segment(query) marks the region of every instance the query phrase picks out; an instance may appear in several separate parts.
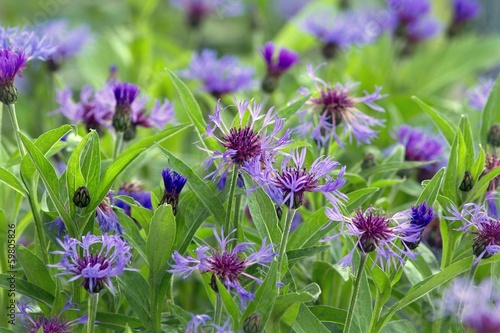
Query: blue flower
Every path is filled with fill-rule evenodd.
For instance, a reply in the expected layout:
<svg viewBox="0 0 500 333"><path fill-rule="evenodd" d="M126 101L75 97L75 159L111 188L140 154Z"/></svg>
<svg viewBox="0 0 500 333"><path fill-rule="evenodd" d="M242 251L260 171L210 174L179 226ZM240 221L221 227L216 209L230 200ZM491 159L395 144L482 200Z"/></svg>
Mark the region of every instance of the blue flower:
<svg viewBox="0 0 500 333"><path fill-rule="evenodd" d="M124 195L129 196L144 207L148 209L153 210L151 198L151 193L147 191L143 190L141 184L132 182L126 182L119 187L118 195ZM120 200L116 200L116 206L123 209L128 216L131 216L131 207L127 204Z"/></svg>
<svg viewBox="0 0 500 333"><path fill-rule="evenodd" d="M430 11L431 7L431 4L429 0L387 0L388 7L397 17L403 24L408 24L416 21L427 15Z"/></svg>
<svg viewBox="0 0 500 333"><path fill-rule="evenodd" d="M276 59L274 56L276 47L273 43L267 42L261 52L267 66L267 73L262 83L262 88L265 92L272 93L276 89L278 85L278 81L281 75L290 69L294 64L298 62L299 58L298 54L292 51L285 48L281 48Z"/></svg>
<svg viewBox="0 0 500 333"><path fill-rule="evenodd" d="M114 294L114 290L111 278L121 275L124 270L129 270L126 266L129 262L131 258L131 248L120 236L104 234L100 236L96 236L89 233L82 237L82 241L65 236L64 241L58 240L64 251L54 251L53 254L62 254L61 263L47 266L57 268L64 271L56 275L71 275L69 282L83 278L82 286L91 293L97 293L107 285Z"/></svg>
<svg viewBox="0 0 500 333"><path fill-rule="evenodd" d="M422 238L422 234L427 225L432 221L434 214L432 206L428 206L426 202L420 204L415 206L411 206L411 209L395 214L393 218L397 220L401 219L399 231L401 235L401 240L404 246L411 250L413 250L417 248Z"/></svg>
<svg viewBox="0 0 500 333"><path fill-rule="evenodd" d="M475 0L453 0L453 24L462 24L468 21L473 19L478 16L481 9L481 5L479 1Z"/></svg>
<svg viewBox="0 0 500 333"><path fill-rule="evenodd" d="M407 29L407 36L410 43L417 43L431 38L435 36L441 32L443 28L442 24L434 18L429 16L430 17L424 17L408 24Z"/></svg>
<svg viewBox="0 0 500 333"><path fill-rule="evenodd" d="M39 36L35 29L30 27L26 28L12 27L5 28L0 26L0 49L9 49L17 52L21 52L26 56L27 60L36 59L45 60L55 51L55 47L50 39L50 36Z"/></svg>
<svg viewBox="0 0 500 333"><path fill-rule="evenodd" d="M478 111L482 111L485 107L490 93L493 88L494 84L494 80L490 79L480 79L476 85L467 92L467 96L469 100L469 105L473 108Z"/></svg>
<svg viewBox="0 0 500 333"><path fill-rule="evenodd" d="M161 200L160 201L160 205L167 204L172 206L173 214L176 215L180 193L187 182L187 178L170 168L165 168L167 169L162 170L162 177L164 185L164 192Z"/></svg>
<svg viewBox="0 0 500 333"><path fill-rule="evenodd" d="M241 14L244 8L244 3L240 0L233 0L229 1L225 0L171 0L170 3L174 6L183 10L187 16L187 22L191 28L195 28L199 27L205 17L210 15L216 13L226 16L233 16Z"/></svg>
<svg viewBox="0 0 500 333"><path fill-rule="evenodd" d="M0 102L7 104L14 104L17 100L17 90L14 85L14 77L20 74L25 67L28 59L25 53L21 50L0 49Z"/></svg>
<svg viewBox="0 0 500 333"><path fill-rule="evenodd" d="M205 325L207 321L211 320L211 317L205 314L197 315L190 313L192 319L187 323L185 333L194 333L203 332L203 330L199 332L199 328L204 325Z"/></svg>
<svg viewBox="0 0 500 333"><path fill-rule="evenodd" d="M130 118L132 110L132 103L135 101L139 94L139 87L133 84L125 82L123 83L117 83L113 86L113 90L115 98L115 112L112 120L113 128L118 132L125 132L129 128L131 123Z"/></svg>
<svg viewBox="0 0 500 333"><path fill-rule="evenodd" d="M99 205L96 210L96 219L99 225L102 232L115 232L120 235L124 234L123 233L123 229L116 214L113 210L111 204L113 201L113 191L110 191L107 195L102 201Z"/></svg>

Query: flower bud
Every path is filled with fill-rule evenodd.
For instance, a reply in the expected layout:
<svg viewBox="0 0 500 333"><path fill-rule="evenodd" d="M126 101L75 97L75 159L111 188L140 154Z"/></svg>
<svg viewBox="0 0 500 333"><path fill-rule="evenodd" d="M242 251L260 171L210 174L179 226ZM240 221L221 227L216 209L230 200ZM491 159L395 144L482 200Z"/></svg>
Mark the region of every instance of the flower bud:
<svg viewBox="0 0 500 333"><path fill-rule="evenodd" d="M337 56L338 53L340 49L338 45L334 43L327 43L323 45L322 49L322 53L325 59L331 59Z"/></svg>
<svg viewBox="0 0 500 333"><path fill-rule="evenodd" d="M464 192L468 192L469 191L473 188L474 184L474 180L470 172L468 171L466 171L464 177L460 186L459 189Z"/></svg>
<svg viewBox="0 0 500 333"><path fill-rule="evenodd" d="M112 124L114 128L117 132L126 132L127 130L130 126L130 109L126 110L125 109L127 108L118 108L118 106L112 120Z"/></svg>
<svg viewBox="0 0 500 333"><path fill-rule="evenodd" d="M262 321L261 323L261 318L257 313L253 313L248 317L244 320L243 327L243 332L246 333L260 333L261 331L261 327Z"/></svg>
<svg viewBox="0 0 500 333"><path fill-rule="evenodd" d="M278 87L279 81L279 77L275 76L270 76L268 75L263 79L261 87L264 92L269 93L273 93L276 89Z"/></svg>
<svg viewBox="0 0 500 333"><path fill-rule="evenodd" d="M15 104L17 100L18 93L16 88L13 83L14 82L6 82L6 83L0 86L0 102L6 105L13 104Z"/></svg>
<svg viewBox="0 0 500 333"><path fill-rule="evenodd" d="M368 169L375 166L376 164L376 160L374 154L370 153L369 153L367 154L366 154L361 165L361 169L364 170Z"/></svg>
<svg viewBox="0 0 500 333"><path fill-rule="evenodd" d="M81 208L88 206L91 200L89 192L87 187L86 186L82 186L77 189L74 194L73 199L74 204L78 207Z"/></svg>
<svg viewBox="0 0 500 333"><path fill-rule="evenodd" d="M487 134L487 143L494 147L499 147L500 145L500 125L496 124L492 126L491 127Z"/></svg>

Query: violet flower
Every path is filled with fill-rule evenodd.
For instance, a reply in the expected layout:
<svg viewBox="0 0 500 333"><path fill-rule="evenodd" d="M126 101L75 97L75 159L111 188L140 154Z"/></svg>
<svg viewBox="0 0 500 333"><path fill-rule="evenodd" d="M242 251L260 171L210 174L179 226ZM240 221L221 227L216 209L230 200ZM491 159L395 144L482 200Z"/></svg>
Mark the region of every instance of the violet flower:
<svg viewBox="0 0 500 333"><path fill-rule="evenodd" d="M26 56L27 60L36 59L45 60L54 52L55 47L50 39L50 36L39 36L35 29L30 27L21 28L17 27L9 27L5 28L0 26L0 49L8 49L17 52L21 52Z"/></svg>
<svg viewBox="0 0 500 333"><path fill-rule="evenodd" d="M347 81L344 85L340 83L333 85L324 81L315 75L316 70L309 63L308 68L308 73L315 85L316 91L307 103L308 107L307 109L299 113L301 125L295 129L301 135L305 136L311 133L311 137L316 141L319 147L323 146L329 143L332 138L336 140L343 147L343 143L336 130L337 127L343 127L342 133L349 136L349 142L352 143L353 136L358 142L369 143L377 136L378 131L373 129L374 126L383 126L384 121L372 117L365 114L358 109L357 105L363 103L370 108L379 112L384 112L383 108L374 103L376 101L387 96L380 94L382 87L376 87L375 91L371 94L365 91L365 96L361 97L353 97L351 91L360 83L351 83Z"/></svg>
<svg viewBox="0 0 500 333"><path fill-rule="evenodd" d="M218 177L217 187L222 190L225 186L229 171L234 164L242 168L249 163L262 160L266 158L270 158L278 153L289 141L291 131L287 130L281 137L279 134L282 130L284 126L284 120L278 117L277 111L272 106L266 113L262 113L263 105L256 102L242 101L236 104L238 111L238 119L233 121L231 126L226 125L222 117L223 108L218 101L214 115L209 115L209 122L207 125L205 137L216 139L224 149L212 151L202 147L198 147L205 151L210 155L203 163L207 169L215 163L215 161L219 161L216 170L207 175L206 178L210 178L215 182Z"/></svg>
<svg viewBox="0 0 500 333"><path fill-rule="evenodd" d="M212 288L217 292L217 285L213 279L216 277L232 294L239 295L243 305L247 300L251 300L255 297L252 293L244 289L240 281L245 277L253 280L260 284L264 281L245 272L247 268L253 265L258 265L265 266L272 261L276 254L273 250L274 244L266 244L266 239L263 240L261 247L257 252L253 249L253 243L245 242L235 245L231 251L228 247L228 243L237 239L229 238L231 233L225 237L222 228L220 236L214 228L214 235L219 245L219 250L211 249L207 246L203 245L196 249L197 259L190 256L184 257L179 252L175 251L172 257L174 263L169 265L173 268L167 272L175 274L179 274L185 279L197 270L204 274L208 272L212 274ZM212 252L207 255L208 250Z"/></svg>
<svg viewBox="0 0 500 333"><path fill-rule="evenodd" d="M393 12L401 23L408 24L416 21L427 15L430 11L431 7L431 4L429 0L387 0L389 10Z"/></svg>
<svg viewBox="0 0 500 333"><path fill-rule="evenodd" d="M308 169L304 166L306 154L306 147L302 151L296 150L290 155L286 156L282 162L281 166L281 170L276 170L272 164L272 159L268 158L263 161L255 160L250 164L244 168L268 194L278 205L285 205L291 209L298 209L304 202L304 194L307 192L321 192L327 197L337 210L342 201L348 198L338 190L346 183L343 177L345 170L345 166L341 168L336 179L328 175L341 164L328 157L320 157L316 159Z"/></svg>
<svg viewBox="0 0 500 333"><path fill-rule="evenodd" d="M482 111L485 107L490 93L493 88L495 81L491 79L480 79L474 87L467 91L467 96L469 100L469 106L478 111Z"/></svg>
<svg viewBox="0 0 500 333"><path fill-rule="evenodd" d="M155 104L150 112L147 112L146 106L147 98L145 95L135 99L131 106L130 123L124 134L124 140L129 141L136 137L136 130L138 126L147 128L154 127L163 129L166 124L170 122L173 122L175 114L173 104L168 99L164 99L163 103L159 100L155 100Z"/></svg>
<svg viewBox="0 0 500 333"><path fill-rule="evenodd" d="M125 132L130 126L130 118L132 107L132 103L135 101L139 94L139 87L134 84L126 82L122 83L118 83L114 85L113 90L115 98L115 112L112 120L113 128L118 132Z"/></svg>
<svg viewBox="0 0 500 333"><path fill-rule="evenodd" d="M0 102L7 105L14 104L17 100L17 90L14 84L14 80L15 76L20 74L25 67L28 59L25 53L21 50L0 49Z"/></svg>
<svg viewBox="0 0 500 333"><path fill-rule="evenodd" d="M432 221L434 214L432 206L428 206L426 202L420 204L415 206L411 206L411 209L398 213L393 216L393 219L402 221L397 223L402 226L398 229L401 235L400 239L403 245L409 250L413 250L417 248L421 241L423 232L427 225ZM417 237L417 241L415 241L415 236Z"/></svg>
<svg viewBox="0 0 500 333"><path fill-rule="evenodd" d="M231 319L232 318L228 317L222 326L221 326L214 324L213 323L214 333L235 333L232 326Z"/></svg>
<svg viewBox="0 0 500 333"><path fill-rule="evenodd" d="M479 15L481 9L481 5L479 1L475 0L453 0L453 16L452 25L461 25L473 19Z"/></svg>
<svg viewBox="0 0 500 333"><path fill-rule="evenodd" d="M181 72L181 75L186 78L195 79L201 82L204 90L212 94L215 98L219 99L225 94L233 93L242 90L251 89L254 85L253 79L254 69L250 67L243 67L236 56L226 55L218 59L216 50L204 49L199 54L195 53L190 63L189 68Z"/></svg>
<svg viewBox="0 0 500 333"><path fill-rule="evenodd" d="M190 314L192 318L188 323L187 322L185 333L196 333L203 332L203 330L199 331L199 328L206 324L207 321L211 320L211 317L205 314L198 315L191 313Z"/></svg>
<svg viewBox="0 0 500 333"><path fill-rule="evenodd" d="M113 201L113 191L109 191L106 196L99 205L96 210L96 219L102 232L114 232L120 235L124 234L123 233L123 229L119 221L118 217L114 211L111 205Z"/></svg>
<svg viewBox="0 0 500 333"><path fill-rule="evenodd" d="M206 17L215 13L225 16L235 16L242 13L244 6L241 0L233 0L229 1L221 0L171 0L170 3L174 6L183 10L186 14L188 25L192 28L198 28Z"/></svg>
<svg viewBox="0 0 500 333"><path fill-rule="evenodd" d="M82 237L82 241L65 236L64 241L58 240L64 251L54 251L53 254L58 254L62 255L61 262L57 264L48 266L60 269L62 272L56 275L70 275L71 277L68 282L83 278L82 285L89 293L98 293L106 284L113 294L114 290L111 278L121 275L124 270L131 270L125 267L129 262L131 258L131 248L120 236L104 234L100 236L96 236L89 233Z"/></svg>
<svg viewBox="0 0 500 333"><path fill-rule="evenodd" d="M160 201L160 205L166 204L172 206L172 210L174 215L176 215L178 206L180 192L181 192L187 181L187 178L170 168L162 169L162 177L164 185L164 192L161 200Z"/></svg>
<svg viewBox="0 0 500 333"><path fill-rule="evenodd" d="M145 208L153 210L151 198L151 193L143 189L142 184L134 182L126 182L119 187L118 195L124 195L129 196ZM125 202L120 200L116 200L116 206L123 209L125 213L129 216L131 216L131 207Z"/></svg>
<svg viewBox="0 0 500 333"><path fill-rule="evenodd" d="M26 299L21 299L18 304L17 304L23 325L27 333L35 333L39 332L52 333L70 333L74 331L74 326L81 324L86 324L87 319L87 315L81 317L73 320L69 320L62 318L63 312L70 310L78 310L76 303L72 303L71 300L66 303L58 315L49 317L47 317L42 314L35 314L33 308L28 305Z"/></svg>
<svg viewBox="0 0 500 333"><path fill-rule="evenodd" d="M280 49L276 58L274 56L276 49L275 45L271 42L267 42L261 52L267 66L267 73L262 83L262 90L268 93L272 93L277 87L280 76L291 68L294 64L298 62L299 58L297 53L286 48L282 48Z"/></svg>
<svg viewBox="0 0 500 333"><path fill-rule="evenodd" d="M406 31L409 44L413 45L425 40L433 38L441 32L443 27L439 21L434 18L429 16L430 17L424 17L418 20L412 22L407 25L407 31Z"/></svg>

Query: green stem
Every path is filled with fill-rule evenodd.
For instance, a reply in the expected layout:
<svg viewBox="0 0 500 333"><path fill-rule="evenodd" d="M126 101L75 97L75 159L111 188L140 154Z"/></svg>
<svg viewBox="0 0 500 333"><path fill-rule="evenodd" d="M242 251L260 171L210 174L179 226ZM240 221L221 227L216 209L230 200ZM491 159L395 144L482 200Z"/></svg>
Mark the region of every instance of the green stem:
<svg viewBox="0 0 500 333"><path fill-rule="evenodd" d="M0 103L0 160L1 158L2 142L2 132L3 116L3 103Z"/></svg>
<svg viewBox="0 0 500 333"><path fill-rule="evenodd" d="M233 174L231 180L229 193L227 210L224 225L224 231L227 233L231 232L230 227L230 220L232 207L232 203L236 186L237 182L238 173L238 169L239 169L237 164L234 164L233 169Z"/></svg>
<svg viewBox="0 0 500 333"><path fill-rule="evenodd" d="M151 319L154 326L155 331L160 332L161 330L161 308L159 300L159 295L156 289L155 288L151 288Z"/></svg>
<svg viewBox="0 0 500 333"><path fill-rule="evenodd" d="M217 293L216 301L216 305L214 319L214 323L219 326L221 325L222 317L222 301L221 297L219 293Z"/></svg>
<svg viewBox="0 0 500 333"><path fill-rule="evenodd" d="M21 158L23 158L24 157L26 153L20 137L20 132L19 134L20 129L18 124L17 117L15 111L15 105L13 104L8 104L7 107L9 114L11 118L12 124L20 154Z"/></svg>
<svg viewBox="0 0 500 333"><path fill-rule="evenodd" d="M124 132L118 132L116 133L116 137L115 144L113 154L113 160L116 160L117 157L121 152L122 147L123 143Z"/></svg>
<svg viewBox="0 0 500 333"><path fill-rule="evenodd" d="M43 223L42 219L38 205L36 190L36 184L30 181L29 181L28 188L28 198L32 213L35 224L36 231L40 244L42 254L42 258L43 262L47 264L48 262L47 244L45 240L43 229Z"/></svg>
<svg viewBox="0 0 500 333"><path fill-rule="evenodd" d="M382 298L379 292L377 292L377 296L375 300L375 303L372 315L368 332L376 333L377 332L373 330L375 323L377 323L379 319L384 303L382 302Z"/></svg>
<svg viewBox="0 0 500 333"><path fill-rule="evenodd" d="M238 230L239 223L239 219L241 207L241 195L237 195L236 198L234 212L233 226L233 230ZM235 232L236 236L238 235L238 232Z"/></svg>
<svg viewBox="0 0 500 333"><path fill-rule="evenodd" d="M278 280L279 282L281 278L282 264L283 266L284 257L286 250L288 238L290 231L292 221L296 211L296 209L294 209L288 208L285 223L283 229L283 231L281 241L279 246L278 259Z"/></svg>
<svg viewBox="0 0 500 333"><path fill-rule="evenodd" d="M391 285L392 285L396 284L393 282L395 278L398 274L400 270L398 269L394 270L393 270L390 277L390 281ZM407 257L404 253L402 256L402 261L405 262L406 262ZM404 270L404 266L402 264L401 269L401 271Z"/></svg>
<svg viewBox="0 0 500 333"><path fill-rule="evenodd" d="M367 255L366 253L362 253L360 259L358 270L356 276L356 278L352 295L350 302L346 320L344 328L344 332L349 333L349 332L352 322L354 310L355 305L357 300L360 284L362 278L362 274L366 261Z"/></svg>
<svg viewBox="0 0 500 333"><path fill-rule="evenodd" d="M94 333L95 331L95 321L97 309L98 302L99 298L99 294L97 293L91 293L89 294L88 303L88 310L87 333Z"/></svg>

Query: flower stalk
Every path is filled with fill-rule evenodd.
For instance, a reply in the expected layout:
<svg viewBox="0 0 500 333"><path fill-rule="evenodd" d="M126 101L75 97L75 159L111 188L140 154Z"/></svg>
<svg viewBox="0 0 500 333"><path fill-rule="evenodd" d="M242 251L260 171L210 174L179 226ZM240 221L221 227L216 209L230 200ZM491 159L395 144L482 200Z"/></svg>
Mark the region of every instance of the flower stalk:
<svg viewBox="0 0 500 333"><path fill-rule="evenodd" d="M95 323L97 308L99 297L99 293L89 293L88 304L88 314L87 329L87 333L94 333L95 331Z"/></svg>
<svg viewBox="0 0 500 333"><path fill-rule="evenodd" d="M359 266L356 275L355 282L352 295L350 301L346 321L344 327L344 332L349 332L352 323L353 317L354 307L355 307L359 291L360 284L362 277L363 270L367 259L367 254L362 252L360 258Z"/></svg>
<svg viewBox="0 0 500 333"><path fill-rule="evenodd" d="M278 282L281 278L281 274L284 257L286 250L288 238L293 218L296 212L296 209L292 209L288 208L287 213L283 230L281 241L279 246L278 259Z"/></svg>

